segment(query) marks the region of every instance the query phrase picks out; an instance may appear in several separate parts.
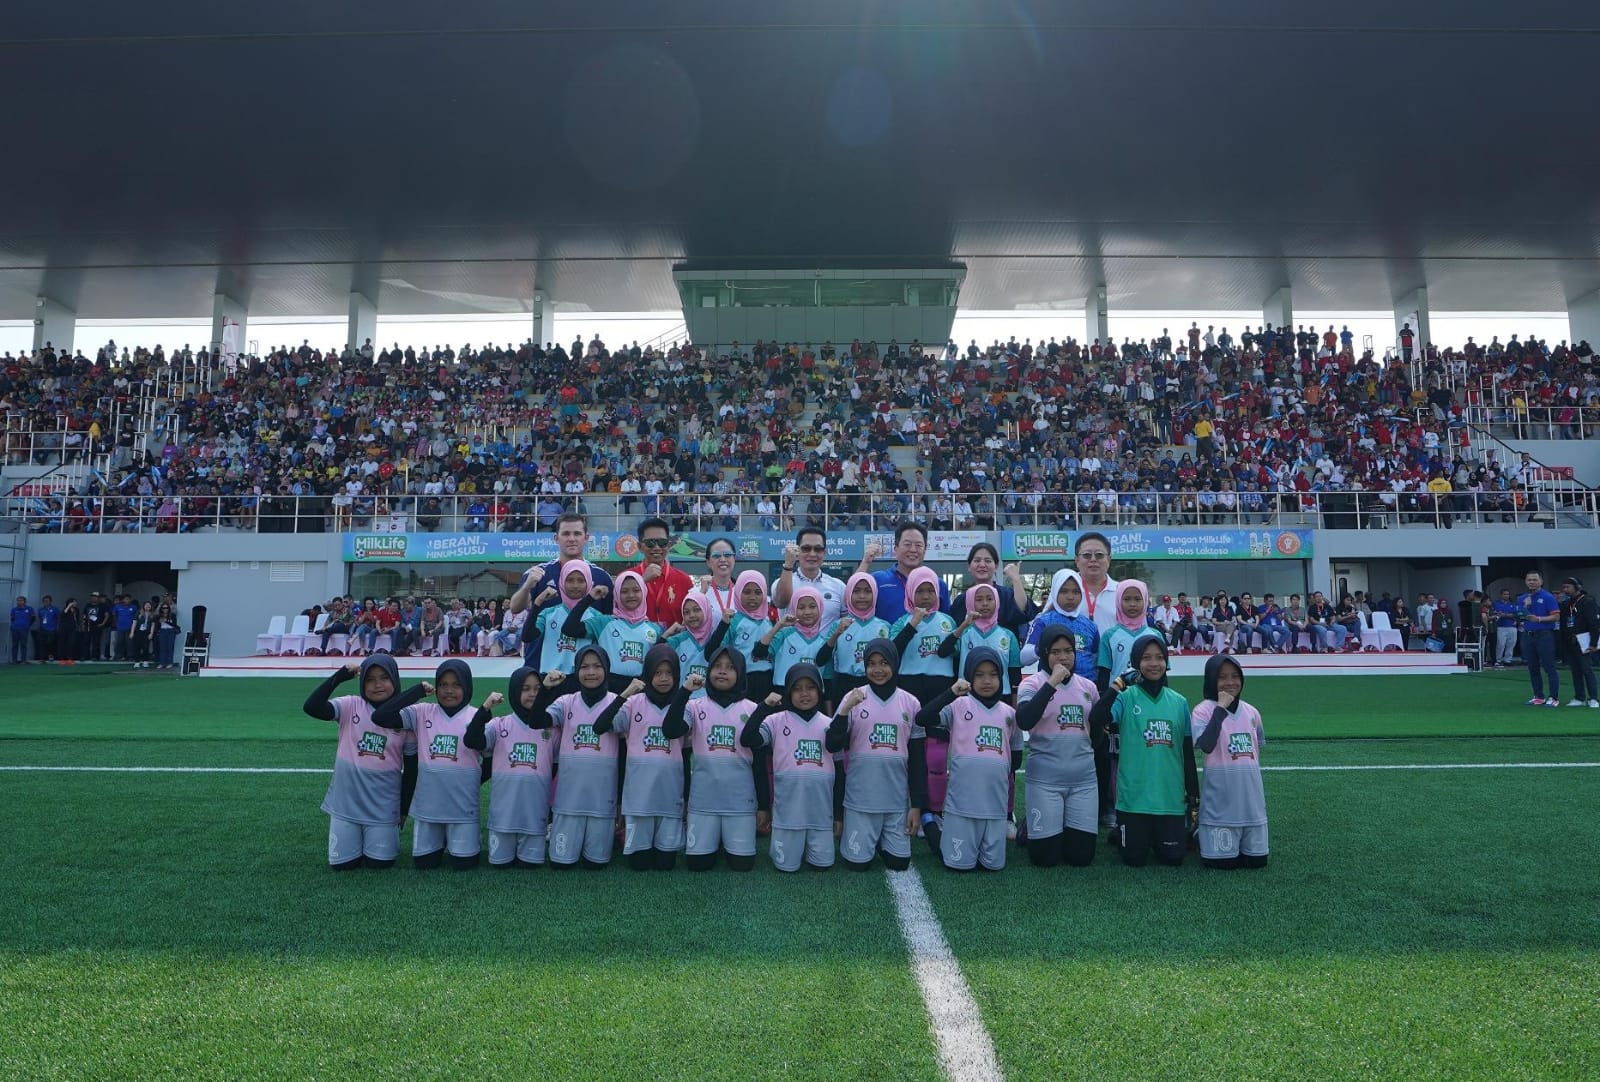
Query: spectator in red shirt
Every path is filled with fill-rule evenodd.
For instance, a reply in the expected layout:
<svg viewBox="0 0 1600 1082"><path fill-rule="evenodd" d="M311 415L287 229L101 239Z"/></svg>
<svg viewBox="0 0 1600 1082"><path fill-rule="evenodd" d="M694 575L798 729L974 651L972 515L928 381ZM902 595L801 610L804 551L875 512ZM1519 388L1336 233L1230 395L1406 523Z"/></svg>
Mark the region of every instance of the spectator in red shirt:
<svg viewBox="0 0 1600 1082"><path fill-rule="evenodd" d="M641 523L638 531L644 558L633 570L640 574L647 586L646 612L649 619L665 627L681 623L681 606L686 595L693 587L693 581L688 574L671 566L666 555L671 545L670 528L665 520L651 517Z"/></svg>

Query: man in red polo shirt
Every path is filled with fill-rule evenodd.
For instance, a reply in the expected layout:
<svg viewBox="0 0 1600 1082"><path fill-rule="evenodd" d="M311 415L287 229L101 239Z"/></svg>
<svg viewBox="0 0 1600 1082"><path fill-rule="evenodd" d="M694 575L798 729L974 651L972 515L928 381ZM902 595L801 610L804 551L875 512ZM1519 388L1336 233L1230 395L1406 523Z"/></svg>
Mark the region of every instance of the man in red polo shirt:
<svg viewBox="0 0 1600 1082"><path fill-rule="evenodd" d="M666 556L671 545L670 529L667 522L659 518L651 518L641 522L638 533L644 560L633 569L645 579L647 593L646 608L648 618L664 627L681 622L681 606L686 595L693 587L693 581L688 574L671 566Z"/></svg>

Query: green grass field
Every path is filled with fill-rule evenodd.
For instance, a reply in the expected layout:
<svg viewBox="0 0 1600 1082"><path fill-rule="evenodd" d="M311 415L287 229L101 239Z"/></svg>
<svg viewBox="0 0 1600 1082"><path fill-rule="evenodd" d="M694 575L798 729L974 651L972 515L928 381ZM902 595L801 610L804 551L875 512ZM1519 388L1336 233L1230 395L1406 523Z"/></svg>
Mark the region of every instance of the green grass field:
<svg viewBox="0 0 1600 1082"><path fill-rule="evenodd" d="M322 774L0 772L8 830L0 963L0 1078L464 1077L938 1079L937 1053L883 872L779 875L763 859L754 873L518 872L327 872ZM1260 873L1121 868L1104 849L1091 869L1034 870L1014 847L1001 875L951 876L918 844L917 868L1009 1078L1588 1078L1600 1075L1599 773L1591 769L1271 771L1272 866ZM83 669L0 672L0 765L330 767L333 728L300 715L305 681L183 680ZM1246 689L1268 722L1268 766L1600 762L1600 711L1526 708L1520 674L1467 677L1256 679Z"/></svg>

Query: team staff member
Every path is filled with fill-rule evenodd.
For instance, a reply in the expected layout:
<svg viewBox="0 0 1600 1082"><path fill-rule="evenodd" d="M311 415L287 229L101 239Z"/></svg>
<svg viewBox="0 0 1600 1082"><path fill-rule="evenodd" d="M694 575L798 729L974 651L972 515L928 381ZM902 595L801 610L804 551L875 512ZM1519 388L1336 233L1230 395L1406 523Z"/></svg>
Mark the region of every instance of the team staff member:
<svg viewBox="0 0 1600 1082"><path fill-rule="evenodd" d="M1080 577L1083 593L1083 612L1091 618L1103 634L1117 624L1118 596L1118 583L1108 576L1112 556L1110 542L1102 533L1090 531L1079 536L1074 545L1075 565Z"/></svg>
<svg viewBox="0 0 1600 1082"><path fill-rule="evenodd" d="M519 613L529 608L531 603L548 587L559 593L562 580L561 567L574 561L586 561L586 550L589 539L585 516L574 512L561 514L556 523L557 559L529 569L524 575L518 588L511 596L508 607L512 613ZM597 565L590 568L593 584L607 587L605 596L595 602L594 607L605 614L611 614L614 584L610 575Z"/></svg>
<svg viewBox="0 0 1600 1082"><path fill-rule="evenodd" d="M820 527L808 526L800 529L794 542L786 545L782 563L782 573L773 586L772 599L781 616L790 615L793 592L798 586L810 586L818 591L822 599L822 624L830 627L844 614L845 582L821 570L826 553L826 534Z"/></svg>
<svg viewBox="0 0 1600 1082"><path fill-rule="evenodd" d="M924 565L928 536L927 529L917 522L903 522L896 529L894 547L895 567L874 572L871 565L882 555L881 547L875 543L868 546L857 571L872 574L878 585L877 616L892 624L912 609L905 602L906 582L910 575ZM935 576L938 595L938 612L950 612L950 598L944 580Z"/></svg>
<svg viewBox="0 0 1600 1082"><path fill-rule="evenodd" d="M1579 580L1569 576L1562 581L1561 628L1562 645L1567 653L1574 683L1573 699L1566 705L1570 707L1585 706L1600 709L1600 698L1596 691L1596 681L1593 665L1600 639L1600 619L1594 598L1588 594Z"/></svg>
<svg viewBox="0 0 1600 1082"><path fill-rule="evenodd" d="M1542 587L1542 576L1534 570L1524 575L1527 592L1518 600L1524 612L1524 653L1534 694L1526 705L1558 707L1560 680L1556 659L1556 639L1561 617L1559 604L1554 596ZM1544 694L1544 680L1547 676L1549 683L1549 696Z"/></svg>
<svg viewBox="0 0 1600 1082"><path fill-rule="evenodd" d="M1493 614L1495 630L1495 651L1494 668L1504 668L1512 663L1518 635L1517 624L1519 614L1517 605L1512 598L1510 589L1504 588L1499 591L1499 597L1493 604Z"/></svg>
<svg viewBox="0 0 1600 1082"><path fill-rule="evenodd" d="M646 614L648 619L664 627L682 623L682 603L694 584L689 575L671 565L667 555L672 543L668 523L662 518L649 518L640 523L638 535L644 558L633 570L641 576L646 586Z"/></svg>

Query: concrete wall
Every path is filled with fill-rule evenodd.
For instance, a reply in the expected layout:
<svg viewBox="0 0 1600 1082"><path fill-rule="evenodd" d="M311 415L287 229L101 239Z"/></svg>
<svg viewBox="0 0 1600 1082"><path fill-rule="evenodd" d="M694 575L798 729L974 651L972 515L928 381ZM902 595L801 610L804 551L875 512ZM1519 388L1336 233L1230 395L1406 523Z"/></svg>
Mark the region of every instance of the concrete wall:
<svg viewBox="0 0 1600 1082"><path fill-rule="evenodd" d="M821 344L828 340L841 347L856 339L877 341L882 349L893 338L904 348L915 338L927 346L945 346L956 310L938 305L879 307L728 307L684 309L689 336L695 343L724 348L736 341L746 348L758 340Z"/></svg>

